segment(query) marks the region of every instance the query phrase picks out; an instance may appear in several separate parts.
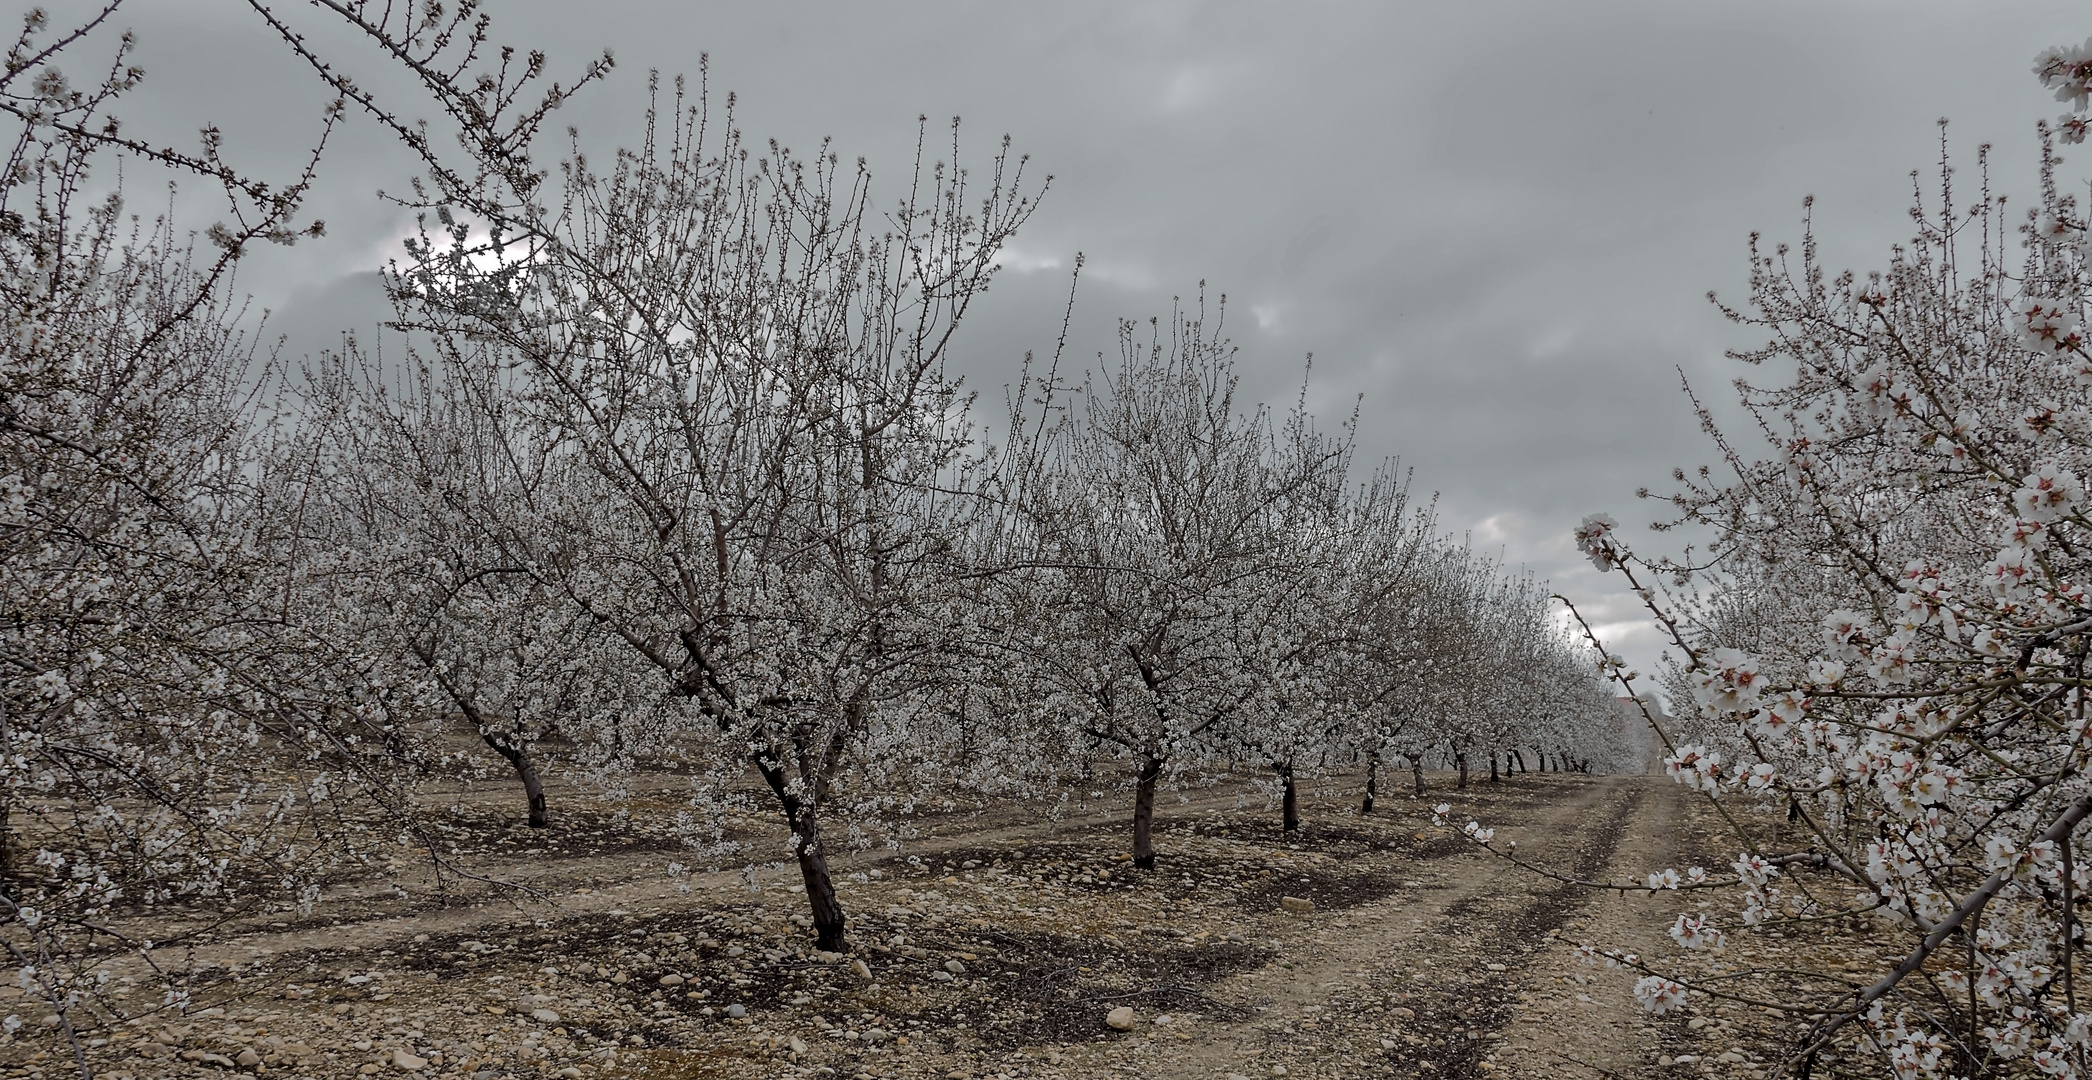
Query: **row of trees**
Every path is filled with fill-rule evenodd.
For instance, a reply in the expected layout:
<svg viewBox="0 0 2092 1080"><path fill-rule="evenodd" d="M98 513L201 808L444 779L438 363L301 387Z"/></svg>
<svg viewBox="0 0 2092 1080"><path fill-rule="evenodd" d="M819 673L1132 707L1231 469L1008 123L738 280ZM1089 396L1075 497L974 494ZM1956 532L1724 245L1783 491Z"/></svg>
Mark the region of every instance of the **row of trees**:
<svg viewBox="0 0 2092 1080"><path fill-rule="evenodd" d="M956 325L990 280L997 253L1035 205L1006 144L978 180L948 164L918 165L919 187L875 216L865 167L845 177L837 157L753 151L678 90L675 109L649 116L649 139L599 173L578 150L565 160L558 201L515 193L509 235L442 218L391 277L401 321L428 342L400 372L354 350L327 361L301 495L310 550L328 552L316 596L409 598L391 652L415 661L388 682L442 690L424 714L465 716L530 779L529 733L555 728L621 768L670 747L708 759L712 784L730 786L745 761L789 826L822 948L845 947L822 831L833 815L863 830L901 790L932 782L1005 792L1052 789L1070 779L1063 764L1123 758L1132 774L1134 864L1151 868L1156 794L1242 762L1272 768L1284 783L1288 826L1298 826L1291 778L1360 755L1489 752L1519 744L1587 758L1605 752L1611 710L1591 667L1553 628L1539 592L1447 542L1391 466L1358 484L1347 429L1323 430L1301 406L1283 415L1238 401L1233 348L1199 308L1121 328L1118 354L1074 385L1058 380L1060 358L1012 388L997 440L972 426L972 401L946 372ZM1521 675L1539 668L1561 681L1535 694Z"/></svg>
<svg viewBox="0 0 2092 1080"><path fill-rule="evenodd" d="M9 346L0 365L0 588L7 602L0 647L0 937L62 1017L93 985L81 958L140 943L165 905L311 907L327 872L367 856L373 826L448 857L412 816L417 781L456 775L461 732L514 770L533 825L548 825L547 769L613 796L670 762L704 805L734 798L751 776L787 825L822 948L848 947L827 863L838 830L854 845L925 789L1051 795L1083 772L1122 762L1133 794L1132 852L1149 867L1156 794L1249 765L1281 778L1287 827L1298 826L1294 779L1355 762L1491 759L1514 752L1584 767L1630 756L1595 668L1557 629L1543 590L1447 539L1392 464L1357 477L1348 428L1238 402L1233 348L1201 307L1122 328L1119 353L1072 383L1055 360L1013 388L992 439L949 368L958 326L1042 192L1004 145L979 176L924 154L901 202L875 206L866 166L744 144L731 116L682 99L649 115L644 141L599 170L575 143L551 171L532 163L537 129L570 89L524 98L544 61L491 50L475 10L411 14L353 4L322 7L411 73L460 136L452 150L342 76L280 12L254 8L340 97L324 125L360 108L422 159L422 234L387 277L413 348L388 358L357 346L282 366L244 329L229 273L249 244L319 235L297 210L319 157L289 186L251 181L205 148L189 157L122 137L111 108L140 76L120 63L103 85L75 90L57 67L88 31L28 19L0 87L23 131L0 183L0 253ZM139 223L89 166L121 158L154 162L224 186L229 218L192 245L169 221Z"/></svg>

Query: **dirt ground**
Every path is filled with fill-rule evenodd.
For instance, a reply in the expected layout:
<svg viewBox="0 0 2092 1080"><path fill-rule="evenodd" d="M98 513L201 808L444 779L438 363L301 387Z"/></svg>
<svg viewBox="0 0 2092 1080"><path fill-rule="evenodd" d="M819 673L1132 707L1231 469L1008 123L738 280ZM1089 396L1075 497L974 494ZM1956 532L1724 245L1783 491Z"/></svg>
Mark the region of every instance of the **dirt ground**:
<svg viewBox="0 0 2092 1080"><path fill-rule="evenodd" d="M1802 1022L1771 1010L1695 997L1684 1010L1653 1018L1634 1005L1631 976L1578 962L1576 941L1677 958L1663 931L1685 903L1678 894L1610 893L1554 884L1479 851L1455 829L1430 825L1431 806L1450 802L1455 825L1475 817L1536 862L1582 877L1636 880L1663 866L1726 867L1734 844L1714 843L1703 805L1661 777L1528 774L1458 790L1437 775L1426 798L1384 797L1377 814L1360 816L1354 791L1337 784L1303 799L1304 830L1288 837L1258 791L1215 788L1160 807L1155 872L1128 864L1125 808L1099 799L1056 823L1023 806L929 818L901 853L870 852L838 860L853 952L814 953L794 872L664 874L678 847L648 816L562 815L548 835L489 818L450 822L475 867L536 885L547 899L519 905L494 894L404 895L368 882L302 919L245 922L187 944L180 959L202 967L187 1013L168 1011L80 1032L92 1073L115 1080L184 1077L661 1078L1078 1078L1763 1076ZM0 1039L5 1076L57 1076L74 1070L73 1052L27 1003L22 1033ZM1814 940L1733 933L1726 955L1694 961L1700 974L1813 951L1870 957L1861 938ZM1122 1005L1134 1010L1129 1031L1107 1027L1106 1015ZM753 814L735 827L756 835L771 826Z"/></svg>

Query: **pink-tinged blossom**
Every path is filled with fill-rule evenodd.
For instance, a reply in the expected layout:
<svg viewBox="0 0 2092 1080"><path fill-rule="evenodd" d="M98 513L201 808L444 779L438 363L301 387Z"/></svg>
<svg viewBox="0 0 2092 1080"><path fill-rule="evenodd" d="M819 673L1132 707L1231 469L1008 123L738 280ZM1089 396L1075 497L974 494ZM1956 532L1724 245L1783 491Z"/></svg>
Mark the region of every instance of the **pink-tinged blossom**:
<svg viewBox="0 0 2092 1080"><path fill-rule="evenodd" d="M2020 520L2007 527L2001 536L2000 542L2007 547L2016 546L2038 551L2045 549L2047 544L2048 528L2044 522Z"/></svg>
<svg viewBox="0 0 2092 1080"><path fill-rule="evenodd" d="M1779 873L1778 868L1762 856L1753 854L1739 855L1732 866L1741 880L1752 885L1761 885Z"/></svg>
<svg viewBox="0 0 2092 1080"><path fill-rule="evenodd" d="M1985 569L1985 580L1991 592L2002 599L2013 599L2022 595L2035 576L2037 568L2027 548L2008 547L2001 550L1997 556Z"/></svg>
<svg viewBox="0 0 2092 1080"><path fill-rule="evenodd" d="M1680 947L1688 949L1722 949L1725 945L1725 934L1708 923L1706 914L1696 915L1680 915L1667 933Z"/></svg>
<svg viewBox="0 0 2092 1080"><path fill-rule="evenodd" d="M1861 649L1868 640L1867 623L1863 616L1848 609L1841 608L1831 611L1824 619L1824 636L1827 644L1840 659L1853 660L1862 657Z"/></svg>
<svg viewBox="0 0 2092 1080"><path fill-rule="evenodd" d="M1884 683L1897 684L1909 682L1912 676L1910 665L1915 653L1915 643L1900 633L1890 637L1868 655L1868 668L1870 676Z"/></svg>
<svg viewBox="0 0 2092 1080"><path fill-rule="evenodd" d="M2027 438L2038 441L2052 436L2071 427L2082 427L2078 417L2061 403L2049 399L2032 403L2023 410L2017 423L2018 431Z"/></svg>
<svg viewBox="0 0 2092 1080"><path fill-rule="evenodd" d="M1819 657L1810 660L1808 672L1808 682L1821 687L1834 687L1845 678L1846 671L1845 666L1841 661Z"/></svg>
<svg viewBox="0 0 2092 1080"><path fill-rule="evenodd" d="M1720 753L1694 744L1687 744L1664 760L1667 775L1693 790L1716 791L1725 777Z"/></svg>
<svg viewBox="0 0 2092 1080"><path fill-rule="evenodd" d="M2027 520L2047 523L2068 516L2083 499L2083 488L2078 478L2070 472L2052 465L2044 465L2025 478L2014 496L2014 504L2021 517Z"/></svg>
<svg viewBox="0 0 2092 1080"><path fill-rule="evenodd" d="M1585 517L1575 531L1574 538L1578 547L1600 572L1612 568L1619 560L1619 551L1614 535L1618 522L1608 514L1600 513Z"/></svg>
<svg viewBox="0 0 2092 1080"><path fill-rule="evenodd" d="M2028 349L2046 354L2081 348L2084 343L2075 302L2041 297L2026 297L2016 306L2014 314L2020 329L2020 342Z"/></svg>
<svg viewBox="0 0 2092 1080"><path fill-rule="evenodd" d="M1648 1012L1658 1016L1684 1006L1686 999L1685 988L1676 982L1656 976L1645 976L1637 981L1634 990L1636 1001Z"/></svg>
<svg viewBox="0 0 2092 1080"><path fill-rule="evenodd" d="M2038 54L2034 62L2033 71L2042 86L2054 91L2056 99L2080 114L2088 109L2088 98L2092 98L2092 37L2078 46L2061 46L2049 48Z"/></svg>
<svg viewBox="0 0 2092 1080"><path fill-rule="evenodd" d="M1652 892L1668 889L1673 890L1679 888L1682 879L1676 870L1669 868L1649 874L1647 880L1647 888Z"/></svg>
<svg viewBox="0 0 2092 1080"><path fill-rule="evenodd" d="M2058 1077L2074 1077L2076 1073L2074 1067L2065 1053L2052 1048L2044 1048L2035 1052L2029 1059L2030 1063L2047 1075Z"/></svg>
<svg viewBox="0 0 2092 1080"><path fill-rule="evenodd" d="M1862 406L1869 416L1882 419L1890 419L1909 412L1912 396L1908 389L1901 386L1893 369L1888 364L1879 364L1861 375L1857 383Z"/></svg>
<svg viewBox="0 0 2092 1080"><path fill-rule="evenodd" d="M1713 651L1705 666L1692 672L1691 677L1695 698L1703 708L1711 713L1744 712L1754 707L1764 687L1765 681L1755 660L1739 650L1722 648Z"/></svg>

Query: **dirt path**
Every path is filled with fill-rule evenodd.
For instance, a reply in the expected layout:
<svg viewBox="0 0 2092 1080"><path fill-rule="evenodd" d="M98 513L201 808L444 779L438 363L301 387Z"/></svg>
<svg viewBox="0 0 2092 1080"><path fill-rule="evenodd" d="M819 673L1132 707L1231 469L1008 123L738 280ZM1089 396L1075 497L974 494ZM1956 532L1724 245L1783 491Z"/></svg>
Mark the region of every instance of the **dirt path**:
<svg viewBox="0 0 2092 1080"><path fill-rule="evenodd" d="M1571 924L1646 921L1648 913L1632 900L1549 882L1483 855L1464 855L1445 860L1413 895L1396 895L1325 921L1308 915L1280 937L1279 959L1263 971L1240 977L1233 995L1215 995L1257 1016L1253 1022L1218 1027L1165 1062L1155 1075L1173 1080L1241 1075L1350 1076L1365 1066L1394 1064L1412 1076L1638 1074L1659 1056L1652 1029L1619 978L1580 984L1566 944ZM1607 877L1665 864L1667 826L1675 816L1675 786L1622 776L1602 779L1569 800L1540 808L1532 818L1498 832L1533 857L1581 877Z"/></svg>
<svg viewBox="0 0 2092 1080"><path fill-rule="evenodd" d="M262 926L210 946L221 967L199 973L192 1009L102 1034L97 1073L111 1078L418 1075L426 1080L829 1078L1305 1078L1669 1076L1688 1021L1648 1018L1631 1000L1631 978L1575 962L1569 942L1586 938L1655 955L1664 947L1664 899L1560 887L1478 851L1454 829L1429 824L1431 804L1450 801L1454 826L1477 817L1534 861L1582 876L1634 880L1681 859L1682 792L1659 778L1545 775L1391 800L1369 818L1335 791L1308 800L1308 828L1284 835L1262 801L1213 790L1163 808L1158 872L1134 873L1124 862L1124 815L1109 807L1050 823L1022 810L930 820L901 856L870 853L842 861L843 892L858 949L851 958L812 953L788 873L693 875L671 882L652 867L659 857L626 851L594 860L575 850L505 863L563 888L555 906L338 911L305 925ZM32 1069L56 1051L28 1034L0 1042L0 1058ZM1109 1031L1104 1016L1120 1004L1135 1009L1131 1030ZM1314 911L1286 911L1282 897L1309 899ZM1757 1075L1740 1057L1728 1075Z"/></svg>

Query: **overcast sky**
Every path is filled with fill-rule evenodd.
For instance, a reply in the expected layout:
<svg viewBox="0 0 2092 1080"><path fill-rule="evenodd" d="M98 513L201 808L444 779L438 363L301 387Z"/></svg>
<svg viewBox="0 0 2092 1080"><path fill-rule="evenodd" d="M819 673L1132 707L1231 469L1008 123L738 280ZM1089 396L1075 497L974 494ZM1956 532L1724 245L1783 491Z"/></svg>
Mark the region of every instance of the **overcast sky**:
<svg viewBox="0 0 2092 1080"><path fill-rule="evenodd" d="M895 196L912 158L917 116L962 117L971 164L982 165L1005 132L1053 187L967 331L960 368L991 403L1028 349L1051 350L1076 251L1090 257L1075 309L1078 347L1093 358L1119 318L1167 315L1174 295L1225 294L1249 389L1266 400L1288 401L1312 352L1312 402L1334 420L1362 393L1361 459L1399 456L1441 500L1443 523L1586 603L1621 649L1646 667L1659 644L1614 586L1575 557L1568 535L1582 514L1604 509L1635 525L1658 511L1632 494L1711 456L1679 389L1679 370L1718 400L1739 368L1722 351L1751 341L1709 306L1707 291L1742 299L1747 235L1796 238L1803 195L1815 194L1817 230L1834 265L1870 269L1909 231L1910 170L1935 168L1940 116L1968 176L1977 143L1993 142L1999 188L2028 192L2035 121L2059 111L2029 73L2038 49L2092 35L2092 9L2081 4L1881 3L1490 3L729 3L500 0L496 37L548 51L562 73L609 47L618 71L560 114L602 144L630 140L644 106L647 70L692 72L708 52L713 89L739 93L742 130L807 152L826 136L846 158L863 155ZM139 32L148 79L139 121L174 132L207 118L224 126L234 154L268 164L302 144L324 97L262 34L243 4L134 0L119 17ZM338 142L314 205L331 238L253 261L242 281L298 350L324 346L340 328L369 327L385 313L372 272L404 225L372 192L403 187L409 166L365 123ZM2087 177L2084 152L2066 155L2065 177Z"/></svg>

